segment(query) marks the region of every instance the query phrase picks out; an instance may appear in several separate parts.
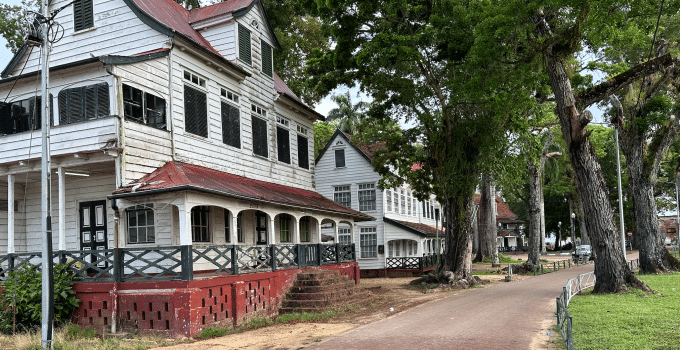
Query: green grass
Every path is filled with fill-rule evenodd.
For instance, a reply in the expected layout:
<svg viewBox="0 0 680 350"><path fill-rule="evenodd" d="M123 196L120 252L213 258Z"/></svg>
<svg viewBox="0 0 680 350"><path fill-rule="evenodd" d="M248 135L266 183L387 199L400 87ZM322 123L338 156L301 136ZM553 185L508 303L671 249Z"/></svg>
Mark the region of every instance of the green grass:
<svg viewBox="0 0 680 350"><path fill-rule="evenodd" d="M569 312L572 317L573 327L574 345L578 350L598 349L680 349L680 273L665 275L643 275L639 277L662 296L649 294L636 290L616 295L605 295L593 294L589 291L572 299L569 306Z"/></svg>
<svg viewBox="0 0 680 350"><path fill-rule="evenodd" d="M515 264L522 263L525 261L521 260L513 259L506 255L502 253L499 253L499 262L502 264L506 264L510 263ZM484 264L491 264L492 262L491 258L488 257L479 263Z"/></svg>
<svg viewBox="0 0 680 350"><path fill-rule="evenodd" d="M495 271L472 271L472 275L501 275L501 274Z"/></svg>

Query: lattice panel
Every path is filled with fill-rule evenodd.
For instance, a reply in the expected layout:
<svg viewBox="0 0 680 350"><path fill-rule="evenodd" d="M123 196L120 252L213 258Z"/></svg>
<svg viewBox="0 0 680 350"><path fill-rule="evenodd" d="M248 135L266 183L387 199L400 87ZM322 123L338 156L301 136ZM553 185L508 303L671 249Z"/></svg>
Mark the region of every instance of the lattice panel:
<svg viewBox="0 0 680 350"><path fill-rule="evenodd" d="M101 294L89 294L78 296L82 299L79 308L73 313L73 321L78 324L84 326L92 326L97 327L110 326L112 319L112 306L108 292L105 294Z"/></svg>
<svg viewBox="0 0 680 350"><path fill-rule="evenodd" d="M201 319L201 324L204 325L218 322L233 318L231 291L232 285L223 285L225 286L220 286L202 289L201 308L202 308Z"/></svg>
<svg viewBox="0 0 680 350"><path fill-rule="evenodd" d="M297 249L295 245L277 245L279 246L274 246L276 262L276 268L290 268L297 267Z"/></svg>
<svg viewBox="0 0 680 350"><path fill-rule="evenodd" d="M323 264L335 263L337 260L336 253L336 249L335 245L322 245L322 254Z"/></svg>
<svg viewBox="0 0 680 350"><path fill-rule="evenodd" d="M119 319L124 328L131 328L142 331L170 331L174 326L175 321L173 301L170 294L152 294L123 295L119 295Z"/></svg>
<svg viewBox="0 0 680 350"><path fill-rule="evenodd" d="M246 303L246 313L256 312L261 310L265 310L267 306L267 301L269 298L269 286L267 280L260 280L258 281L253 281L248 283L248 288L245 293Z"/></svg>

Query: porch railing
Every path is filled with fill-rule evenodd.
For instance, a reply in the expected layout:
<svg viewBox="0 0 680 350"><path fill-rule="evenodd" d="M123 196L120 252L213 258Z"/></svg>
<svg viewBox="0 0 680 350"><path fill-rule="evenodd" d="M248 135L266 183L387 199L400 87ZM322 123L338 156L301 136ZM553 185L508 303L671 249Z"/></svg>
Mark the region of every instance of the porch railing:
<svg viewBox="0 0 680 350"><path fill-rule="evenodd" d="M285 269L356 261L355 244L298 244L293 245L244 246L240 245L182 246L174 246L76 251L58 251L53 253L52 261L56 264L67 264L80 281L112 281L193 280L195 275L235 275ZM7 273L18 269L26 263L41 268L41 252L0 255L0 281L7 279Z"/></svg>
<svg viewBox="0 0 680 350"><path fill-rule="evenodd" d="M400 257L386 258L386 268L390 269L419 270L422 271L427 268L435 266L441 261L441 254L431 254L418 257Z"/></svg>

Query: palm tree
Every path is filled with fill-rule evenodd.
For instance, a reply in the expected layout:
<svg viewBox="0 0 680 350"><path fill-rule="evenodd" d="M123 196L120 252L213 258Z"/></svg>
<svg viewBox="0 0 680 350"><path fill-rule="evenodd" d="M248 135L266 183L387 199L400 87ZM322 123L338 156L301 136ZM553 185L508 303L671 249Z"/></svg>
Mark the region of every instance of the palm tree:
<svg viewBox="0 0 680 350"><path fill-rule="evenodd" d="M326 119L329 122L336 122L339 129L344 132L351 135L355 134L358 126L363 116L363 112L369 107L369 103L361 101L355 104L352 103L349 91L345 92L347 93L334 95L331 98L339 107L330 110Z"/></svg>

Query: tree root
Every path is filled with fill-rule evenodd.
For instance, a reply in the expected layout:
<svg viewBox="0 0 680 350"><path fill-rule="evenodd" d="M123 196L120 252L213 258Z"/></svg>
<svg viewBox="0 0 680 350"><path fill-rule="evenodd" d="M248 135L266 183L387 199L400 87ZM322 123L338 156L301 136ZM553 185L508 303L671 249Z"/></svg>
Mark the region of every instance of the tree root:
<svg viewBox="0 0 680 350"><path fill-rule="evenodd" d="M489 281L484 281L476 276L471 276L463 278L456 277L454 273L450 271L442 271L438 272L432 271L410 282L409 285L417 286L423 284L437 284L436 289L446 288L453 289L466 289L476 285L487 283Z"/></svg>

